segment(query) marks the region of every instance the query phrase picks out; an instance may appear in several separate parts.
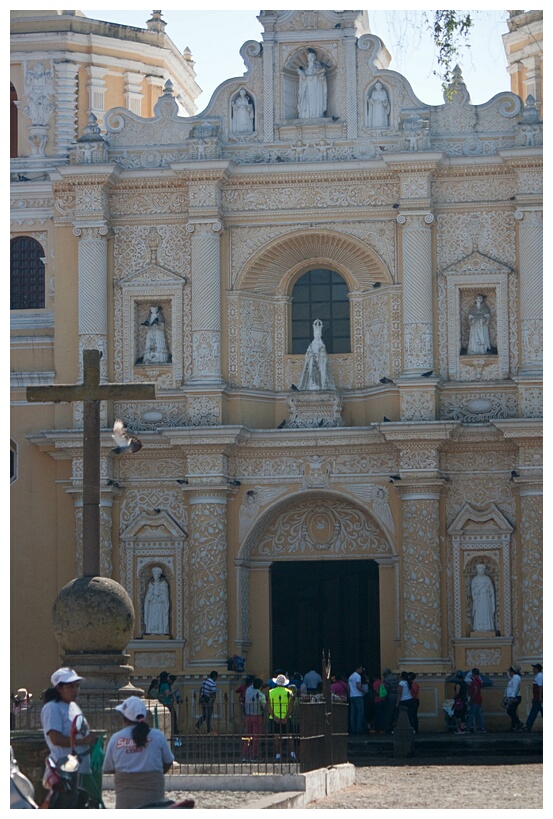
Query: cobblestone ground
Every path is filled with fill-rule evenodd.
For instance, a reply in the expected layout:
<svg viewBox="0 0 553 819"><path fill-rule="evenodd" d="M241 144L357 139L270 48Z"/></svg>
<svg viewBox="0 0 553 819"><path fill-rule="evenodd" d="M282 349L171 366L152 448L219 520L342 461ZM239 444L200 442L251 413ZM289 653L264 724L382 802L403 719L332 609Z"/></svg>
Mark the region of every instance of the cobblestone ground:
<svg viewBox="0 0 553 819"><path fill-rule="evenodd" d="M514 760L512 764L490 765L434 765L424 764L408 765L382 765L357 768L355 785L317 802L309 803L308 809L512 809L539 809L543 807L543 772L541 764L518 764Z"/></svg>
<svg viewBox="0 0 553 819"><path fill-rule="evenodd" d="M429 760L422 763L393 763L389 761L356 768L356 784L322 800L308 804L308 809L543 809L543 772L541 763L523 763L517 758L502 760L502 764L454 765L428 764ZM264 792L220 792L170 792L167 797L177 800L193 797L198 809L254 809L260 799L269 795ZM104 795L107 808L114 808L113 794L107 791Z"/></svg>

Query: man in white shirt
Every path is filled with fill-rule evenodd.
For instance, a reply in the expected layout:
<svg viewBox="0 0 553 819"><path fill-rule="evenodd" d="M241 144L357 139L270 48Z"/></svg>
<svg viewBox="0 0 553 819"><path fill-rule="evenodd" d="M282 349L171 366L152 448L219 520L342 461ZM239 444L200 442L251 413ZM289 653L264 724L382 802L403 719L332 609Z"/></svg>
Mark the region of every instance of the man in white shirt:
<svg viewBox="0 0 553 819"><path fill-rule="evenodd" d="M364 692L362 686L362 679L361 675L365 669L360 664L351 675L348 680L350 707L350 729L351 733L363 733L364 711Z"/></svg>

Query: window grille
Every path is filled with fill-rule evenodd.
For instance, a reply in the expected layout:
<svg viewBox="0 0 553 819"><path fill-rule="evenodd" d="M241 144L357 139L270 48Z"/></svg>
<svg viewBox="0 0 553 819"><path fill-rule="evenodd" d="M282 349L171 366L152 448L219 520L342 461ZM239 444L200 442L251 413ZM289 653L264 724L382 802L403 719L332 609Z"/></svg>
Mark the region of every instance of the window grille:
<svg viewBox="0 0 553 819"><path fill-rule="evenodd" d="M319 318L323 324L322 338L328 353L351 353L350 326L350 309L347 284L338 273L327 269L313 269L304 274L296 283L292 292L292 354L304 354L313 338L313 322Z"/></svg>
<svg viewBox="0 0 553 819"><path fill-rule="evenodd" d="M45 274L43 261L44 251L39 242L30 237L19 237L11 240L11 269L10 309L14 310L23 309L41 309L45 307Z"/></svg>

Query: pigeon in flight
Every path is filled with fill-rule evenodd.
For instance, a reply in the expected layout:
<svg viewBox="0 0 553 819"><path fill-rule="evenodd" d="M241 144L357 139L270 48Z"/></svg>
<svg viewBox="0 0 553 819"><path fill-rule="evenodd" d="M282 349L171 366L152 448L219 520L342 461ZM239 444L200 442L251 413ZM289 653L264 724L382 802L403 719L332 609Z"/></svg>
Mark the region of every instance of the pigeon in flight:
<svg viewBox="0 0 553 819"><path fill-rule="evenodd" d="M112 449L112 452L119 455L121 454L134 453L142 448L142 442L136 437L128 434L124 423L121 419L116 419L114 424L112 437L117 445L116 447Z"/></svg>

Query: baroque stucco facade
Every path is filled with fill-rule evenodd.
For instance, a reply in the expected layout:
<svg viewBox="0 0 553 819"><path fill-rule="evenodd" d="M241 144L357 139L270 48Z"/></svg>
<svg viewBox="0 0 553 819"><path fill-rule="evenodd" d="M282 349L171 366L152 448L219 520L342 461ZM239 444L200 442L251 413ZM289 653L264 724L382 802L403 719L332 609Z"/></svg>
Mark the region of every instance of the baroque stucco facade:
<svg viewBox="0 0 553 819"><path fill-rule="evenodd" d="M13 666L17 684L42 684L24 642L30 630L44 668L57 663L48 611L60 587L82 570L82 407L26 404L26 385L79 381L82 349L99 348L105 381L156 382L156 401L102 405L101 567L128 590L138 615L129 651L139 681L165 668L190 682L238 653L257 674L271 671L271 566L280 561L377 561L379 581L381 665L416 670L425 692L421 712L430 724L442 724L440 705L451 670L477 665L494 676L516 661L527 671L542 655L542 496L541 121L533 102L507 91L474 107L459 72L444 105L428 106L416 98L406 78L387 68L390 58L382 41L370 32L366 12L263 11L263 43L248 41L241 49L247 72L221 84L200 116L186 116L175 97L176 88L194 88L189 60L163 66L164 86L153 108L133 112L124 98L94 119L75 96L71 138L65 152L53 147L60 114L50 113L26 163L24 148L11 164L32 179L12 183L12 236L31 235L43 244L48 286L44 311L12 311L13 581ZM328 356L336 391L302 393L291 389L299 382L304 356L291 353L291 306L294 283L316 267L336 271L348 285L352 351ZM321 117L298 117L298 67L306 65L310 48L326 70L327 106ZM170 588L169 635L146 635L142 612L151 567L161 566ZM470 582L482 562L496 592L495 633L472 632ZM151 304L162 307L169 360L144 364L145 321ZM490 307L490 352L469 355L469 309L480 293ZM139 454L119 460L111 454L110 425L120 416L144 444ZM374 126L368 103L378 81L388 100L387 116ZM26 37L19 36L15 82L36 65L36 54L21 57ZM249 124L236 131L233 105L241 95L249 101ZM27 172L46 167L43 181ZM158 18L155 36L166 38Z"/></svg>

